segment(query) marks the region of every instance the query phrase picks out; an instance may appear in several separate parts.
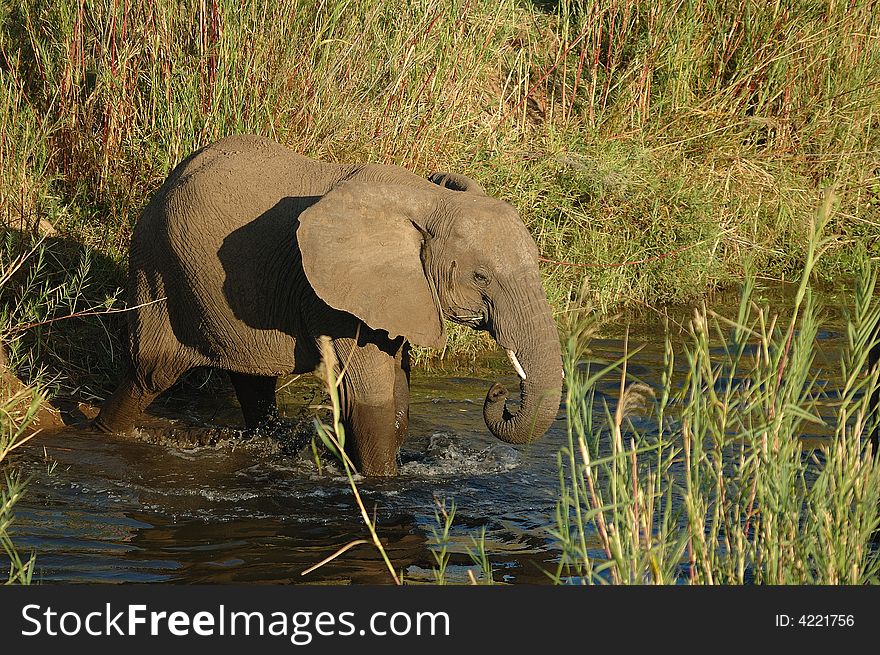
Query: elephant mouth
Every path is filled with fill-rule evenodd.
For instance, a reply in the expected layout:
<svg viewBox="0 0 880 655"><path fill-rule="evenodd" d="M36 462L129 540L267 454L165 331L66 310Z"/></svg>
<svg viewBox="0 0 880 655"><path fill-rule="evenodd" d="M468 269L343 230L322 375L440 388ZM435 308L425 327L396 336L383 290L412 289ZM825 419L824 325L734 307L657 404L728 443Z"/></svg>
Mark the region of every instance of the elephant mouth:
<svg viewBox="0 0 880 655"><path fill-rule="evenodd" d="M479 330L483 330L487 329L488 323L486 316L482 313L460 313L449 316L449 318L452 322Z"/></svg>

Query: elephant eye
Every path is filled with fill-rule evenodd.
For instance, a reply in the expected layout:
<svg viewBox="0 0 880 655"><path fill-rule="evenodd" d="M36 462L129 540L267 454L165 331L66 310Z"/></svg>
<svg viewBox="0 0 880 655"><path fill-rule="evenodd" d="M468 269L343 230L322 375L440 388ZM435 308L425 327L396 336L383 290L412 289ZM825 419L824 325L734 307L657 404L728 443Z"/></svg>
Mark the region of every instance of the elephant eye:
<svg viewBox="0 0 880 655"><path fill-rule="evenodd" d="M482 270L477 269L474 273L474 280L478 285L483 286L487 286L490 280L488 273Z"/></svg>

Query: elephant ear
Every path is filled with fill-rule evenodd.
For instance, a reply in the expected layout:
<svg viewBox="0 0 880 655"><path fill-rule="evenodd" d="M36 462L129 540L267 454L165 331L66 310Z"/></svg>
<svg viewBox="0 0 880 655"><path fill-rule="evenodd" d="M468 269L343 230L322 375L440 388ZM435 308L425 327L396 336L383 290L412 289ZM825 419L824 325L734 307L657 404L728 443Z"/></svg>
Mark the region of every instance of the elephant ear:
<svg viewBox="0 0 880 655"><path fill-rule="evenodd" d="M428 178L430 181L440 186L451 190L475 193L485 195L483 187L476 181L462 174L447 172L434 172Z"/></svg>
<svg viewBox="0 0 880 655"><path fill-rule="evenodd" d="M422 253L428 234L420 227L434 208L436 199L430 191L399 185L348 181L341 184L300 214L297 236L305 274L319 297L331 307L355 315L371 328L388 332L390 339L402 336L414 344L440 349L445 346L446 335L437 293L424 270Z"/></svg>

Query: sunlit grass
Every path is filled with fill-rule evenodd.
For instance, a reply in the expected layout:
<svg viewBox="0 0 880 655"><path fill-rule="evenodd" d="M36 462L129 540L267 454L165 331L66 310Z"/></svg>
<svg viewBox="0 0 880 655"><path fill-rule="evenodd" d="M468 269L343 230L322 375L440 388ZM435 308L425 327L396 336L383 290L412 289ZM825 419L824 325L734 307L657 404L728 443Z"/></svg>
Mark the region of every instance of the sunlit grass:
<svg viewBox="0 0 880 655"><path fill-rule="evenodd" d="M0 220L25 231L50 226L117 263L92 270L104 283L121 284L130 226L171 167L198 148L229 133L252 132L270 136L307 155L331 161L373 161L404 165L419 174L450 169L474 176L492 193L517 205L539 246L548 296L559 312L571 302L607 311L653 303L692 300L709 290L736 282L747 267L759 275L789 279L803 268L809 220L819 189L836 182L842 206L829 228L838 238L816 271L829 280L852 274L863 251L877 252L880 218L877 111L880 101L880 28L870 3L778 2L769 7L747 2L578 2L540 3L424 0L416 3L350 1L273 3L262 0L146 3L16 0L3 4L0 36ZM446 354L471 354L488 345L477 333L453 330Z"/></svg>

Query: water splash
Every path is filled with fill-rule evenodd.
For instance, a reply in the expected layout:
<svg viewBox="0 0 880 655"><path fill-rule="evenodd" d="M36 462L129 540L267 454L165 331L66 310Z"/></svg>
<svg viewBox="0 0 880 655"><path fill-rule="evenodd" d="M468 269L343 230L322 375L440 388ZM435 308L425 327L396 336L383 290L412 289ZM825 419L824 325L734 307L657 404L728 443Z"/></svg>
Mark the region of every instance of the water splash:
<svg viewBox="0 0 880 655"><path fill-rule="evenodd" d="M413 460L405 462L400 468L400 475L415 477L466 476L505 472L515 469L521 463L521 455L517 449L506 444L495 443L479 448L475 447L471 442L451 433L441 432L431 435L425 454Z"/></svg>

